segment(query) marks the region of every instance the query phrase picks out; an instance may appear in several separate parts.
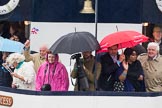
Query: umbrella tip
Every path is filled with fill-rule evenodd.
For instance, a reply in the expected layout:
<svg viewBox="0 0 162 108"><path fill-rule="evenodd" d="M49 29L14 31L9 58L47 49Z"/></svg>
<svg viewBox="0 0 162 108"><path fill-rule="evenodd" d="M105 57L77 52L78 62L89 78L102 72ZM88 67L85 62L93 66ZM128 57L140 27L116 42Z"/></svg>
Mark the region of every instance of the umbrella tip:
<svg viewBox="0 0 162 108"><path fill-rule="evenodd" d="M76 34L76 27L74 29Z"/></svg>
<svg viewBox="0 0 162 108"><path fill-rule="evenodd" d="M116 25L117 33L118 31L118 26Z"/></svg>

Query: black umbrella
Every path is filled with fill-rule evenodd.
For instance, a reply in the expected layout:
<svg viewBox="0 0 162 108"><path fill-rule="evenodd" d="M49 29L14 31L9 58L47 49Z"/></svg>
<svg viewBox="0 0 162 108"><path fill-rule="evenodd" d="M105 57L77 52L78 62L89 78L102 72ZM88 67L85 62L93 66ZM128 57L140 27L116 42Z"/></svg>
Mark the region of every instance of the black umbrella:
<svg viewBox="0 0 162 108"><path fill-rule="evenodd" d="M99 44L95 37L90 33L88 32L74 32L63 36L56 41L50 48L50 50L51 50L53 54L62 53L72 54L75 53L87 51L93 51L99 49Z"/></svg>
<svg viewBox="0 0 162 108"><path fill-rule="evenodd" d="M74 33L70 33L61 37L51 46L50 50L51 50L53 54L61 53L65 53L70 54L77 53L79 54L75 54L71 56L71 59L76 59L76 63L78 70L77 68L78 72L77 73L78 79L77 84L78 82L78 90L80 90L80 88L85 89L89 88L88 80L84 71L83 66L80 59L81 55L81 54L77 52L93 51L99 49L99 44L95 37L90 33L88 32L72 32Z"/></svg>

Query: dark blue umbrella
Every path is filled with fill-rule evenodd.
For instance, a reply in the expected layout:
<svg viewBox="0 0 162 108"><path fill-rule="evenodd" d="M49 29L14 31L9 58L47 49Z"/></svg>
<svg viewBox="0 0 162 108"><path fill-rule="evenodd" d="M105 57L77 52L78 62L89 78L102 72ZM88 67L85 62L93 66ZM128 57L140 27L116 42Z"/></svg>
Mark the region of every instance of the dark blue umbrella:
<svg viewBox="0 0 162 108"><path fill-rule="evenodd" d="M50 48L50 49L54 54L61 53L73 54L75 53L87 51L93 51L99 49L99 44L95 37L90 33L88 32L72 32L74 33L70 33L63 36L58 39Z"/></svg>

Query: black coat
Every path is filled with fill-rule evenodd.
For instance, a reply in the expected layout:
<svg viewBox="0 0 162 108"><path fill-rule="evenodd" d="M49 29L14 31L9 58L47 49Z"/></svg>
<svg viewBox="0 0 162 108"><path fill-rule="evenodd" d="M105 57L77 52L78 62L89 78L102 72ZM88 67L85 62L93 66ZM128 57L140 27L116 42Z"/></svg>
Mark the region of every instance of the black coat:
<svg viewBox="0 0 162 108"><path fill-rule="evenodd" d="M102 69L101 68L101 72L98 82L99 89L105 91L113 91L113 87L115 80L115 73L119 67L120 66L116 63L114 63L114 62L110 55L108 54L110 53L105 53L105 54L101 56L100 60ZM118 57L119 59L119 54Z"/></svg>
<svg viewBox="0 0 162 108"><path fill-rule="evenodd" d="M131 64L129 64L128 72L127 73L127 77L128 79L132 84L135 89L135 91L145 91L145 88L144 81L139 81L138 79L140 75L144 75L142 66L141 65L140 61L137 60Z"/></svg>
<svg viewBox="0 0 162 108"><path fill-rule="evenodd" d="M4 68L1 64L0 69L0 86L11 87L12 81L13 81L12 77L9 72L5 69Z"/></svg>

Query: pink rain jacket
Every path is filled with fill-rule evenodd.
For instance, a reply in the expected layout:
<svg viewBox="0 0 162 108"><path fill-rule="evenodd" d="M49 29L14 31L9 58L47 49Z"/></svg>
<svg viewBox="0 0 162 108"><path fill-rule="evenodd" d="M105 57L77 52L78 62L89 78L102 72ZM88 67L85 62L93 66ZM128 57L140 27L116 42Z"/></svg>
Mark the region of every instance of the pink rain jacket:
<svg viewBox="0 0 162 108"><path fill-rule="evenodd" d="M67 71L65 67L62 63L58 62L58 55L55 56L55 61L54 63L50 63L47 61L40 66L37 73L36 78L36 89L37 91L41 91L41 88L43 84L50 84L51 86L51 91L68 91L69 85L69 80Z"/></svg>

